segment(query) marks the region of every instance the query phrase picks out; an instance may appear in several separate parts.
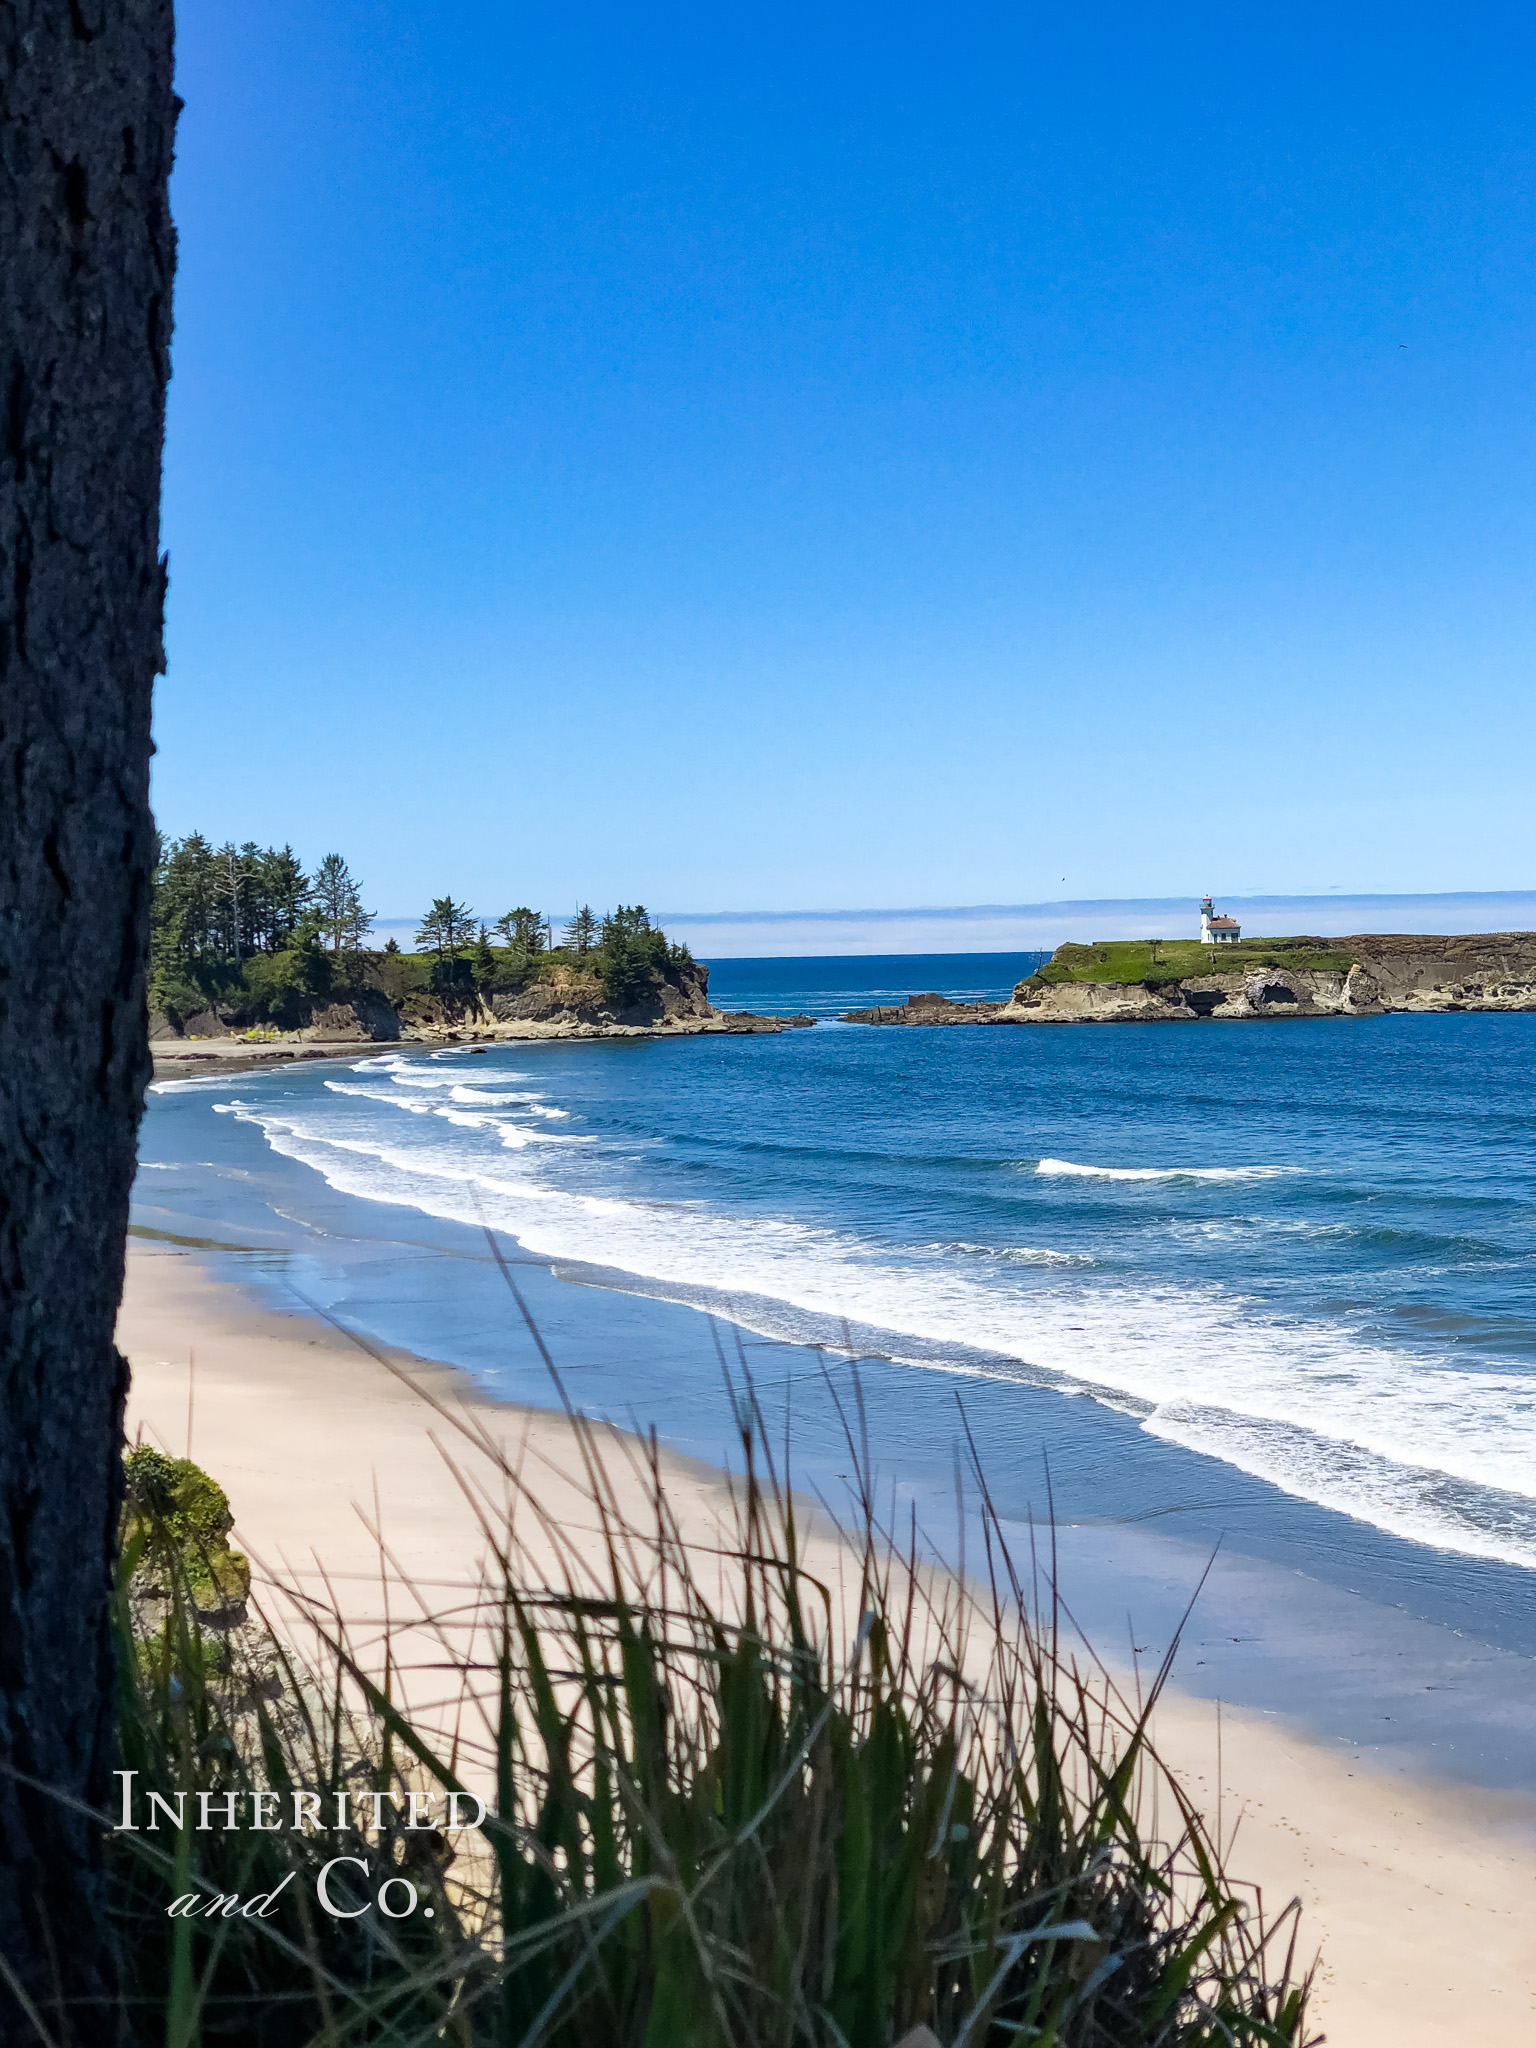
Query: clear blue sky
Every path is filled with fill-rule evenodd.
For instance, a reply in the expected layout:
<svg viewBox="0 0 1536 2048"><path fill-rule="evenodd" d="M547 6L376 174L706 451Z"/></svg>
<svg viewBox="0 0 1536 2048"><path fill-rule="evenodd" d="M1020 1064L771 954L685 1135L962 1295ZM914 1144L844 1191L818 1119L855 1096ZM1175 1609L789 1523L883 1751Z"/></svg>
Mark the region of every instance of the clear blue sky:
<svg viewBox="0 0 1536 2048"><path fill-rule="evenodd" d="M171 669L161 689L156 794L162 827L346 852L380 912L403 916L446 889L484 910L624 900L702 911L1289 891L1529 888L1536 702L1533 17L1513 7L607 7L511 8L478 0L186 0L181 19L180 275L167 474Z"/></svg>

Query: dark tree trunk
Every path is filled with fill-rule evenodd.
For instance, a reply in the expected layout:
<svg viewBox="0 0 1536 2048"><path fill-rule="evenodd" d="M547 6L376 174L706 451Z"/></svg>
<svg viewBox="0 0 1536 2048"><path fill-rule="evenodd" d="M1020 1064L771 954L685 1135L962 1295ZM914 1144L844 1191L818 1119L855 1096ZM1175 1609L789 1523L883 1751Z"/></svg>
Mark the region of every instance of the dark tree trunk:
<svg viewBox="0 0 1536 2048"><path fill-rule="evenodd" d="M145 971L153 833L147 798L152 678L163 667L159 497L174 241L166 202L174 119L171 0L0 0L0 980L0 1959L0 2040L32 2038L16 1983L58 2040L89 2043L116 2038L111 1950L104 1918L100 1830L68 1802L107 1805L113 1756L109 1588L120 1487L120 1437L127 1368L114 1348L136 1130L147 1073Z"/></svg>

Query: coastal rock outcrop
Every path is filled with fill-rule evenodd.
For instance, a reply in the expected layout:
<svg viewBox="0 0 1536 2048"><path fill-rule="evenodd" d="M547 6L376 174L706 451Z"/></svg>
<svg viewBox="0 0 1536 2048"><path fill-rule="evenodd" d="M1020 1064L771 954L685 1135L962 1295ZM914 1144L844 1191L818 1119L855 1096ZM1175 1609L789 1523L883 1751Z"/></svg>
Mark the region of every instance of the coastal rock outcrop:
<svg viewBox="0 0 1536 2048"><path fill-rule="evenodd" d="M373 1042L391 1042L402 1037L401 1020L395 1008L380 991L362 988L313 1013L307 1034L312 1040L365 1040Z"/></svg>
<svg viewBox="0 0 1536 2048"><path fill-rule="evenodd" d="M1249 1019L1263 1017L1380 1014L1382 1007L1368 978L1331 970L1263 970L1245 973L1200 975L1165 983L1047 983L1032 977L1018 985L1009 1004L998 1007L987 1021L998 1024L1091 1021L1114 1022L1195 1022L1205 1019Z"/></svg>
<svg viewBox="0 0 1536 2048"><path fill-rule="evenodd" d="M1017 983L1007 1003L957 1003L933 993L912 995L906 1002L847 1013L844 1021L877 1025L1008 1025L1095 1022L1192 1022L1332 1016L1371 1017L1393 1012L1536 1011L1536 932L1466 935L1355 935L1343 938L1308 937L1254 942L1228 962L1216 954L1189 974L1157 970L1167 966L1167 942L1060 947L1047 968ZM1127 979L1122 955L1135 953L1141 979Z"/></svg>
<svg viewBox="0 0 1536 2048"><path fill-rule="evenodd" d="M1231 1020L1290 1017L1375 1016L1391 1011L1536 1010L1536 933L1461 935L1355 935L1340 939L1311 938L1284 942L1293 949L1327 950L1351 960L1348 969L1290 968L1281 959L1273 966L1235 968L1172 979L1150 978L1138 982L1055 980L1036 974L1017 984L1009 1002L984 1021L1000 1024L1096 1021L1109 1022Z"/></svg>
<svg viewBox="0 0 1536 2048"><path fill-rule="evenodd" d="M389 1042L402 1038L402 1024L397 1010L380 991L367 987L342 990L333 1000L309 999L298 1006L286 1034L297 1040ZM258 1009L254 1017L248 1007L222 1003L180 1018L163 1010L152 1014L148 1023L151 1043L166 1056L194 1041L236 1040L252 1029L259 1034L269 1027Z"/></svg>
<svg viewBox="0 0 1536 2048"><path fill-rule="evenodd" d="M631 1003L618 1008L610 1000L598 975L562 966L518 991L491 997L491 1016L500 1024L564 1025L649 1030L662 1026L705 1022L714 1016L707 996L708 968L698 962L686 961L665 966Z"/></svg>
<svg viewBox="0 0 1536 2048"><path fill-rule="evenodd" d="M151 1020L156 1073L171 1076L215 1068L226 1072L288 1060L325 1057L327 1047L363 1042L491 1043L501 1039L567 1039L653 1036L771 1034L814 1024L810 1016L783 1017L721 1012L708 1003L708 968L695 961L672 962L626 1006L614 1007L597 976L560 965L520 991L492 995L485 1003L428 994L407 997L402 1013L379 989L353 990L311 1013L301 1028L278 1034L257 1030L252 1038L243 1037L238 1012L211 1009L178 1030L174 1019L161 1015Z"/></svg>
<svg viewBox="0 0 1536 2048"><path fill-rule="evenodd" d="M903 1005L879 1006L843 1014L841 1021L868 1024L916 1026L947 1026L988 1021L1005 1007L999 1003L979 1000L971 1003L958 1002L933 992L911 995Z"/></svg>
<svg viewBox="0 0 1536 2048"><path fill-rule="evenodd" d="M707 965L687 959L668 963L632 1001L620 1007L611 1002L598 976L562 965L515 993L493 995L488 1008L493 1036L510 1038L648 1036L772 1033L813 1023L809 1017L784 1018L718 1011L709 1003Z"/></svg>

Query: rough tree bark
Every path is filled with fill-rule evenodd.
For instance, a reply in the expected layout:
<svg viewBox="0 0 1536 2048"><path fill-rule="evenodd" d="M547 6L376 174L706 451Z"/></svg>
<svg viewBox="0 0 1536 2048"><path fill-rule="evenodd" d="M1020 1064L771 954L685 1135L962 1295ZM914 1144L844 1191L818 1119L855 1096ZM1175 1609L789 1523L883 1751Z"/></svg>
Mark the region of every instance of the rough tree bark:
<svg viewBox="0 0 1536 2048"><path fill-rule="evenodd" d="M112 1784L112 1671L108 1600L117 1509L126 1367L113 1345L137 1127L147 1075L145 971L153 830L147 801L152 679L163 665L159 500L174 244L166 197L174 129L171 0L0 0L0 951L0 1959L0 2040L29 2039L28 2000L56 2039L90 2044L116 2037L99 1831L69 1801L105 1807Z"/></svg>

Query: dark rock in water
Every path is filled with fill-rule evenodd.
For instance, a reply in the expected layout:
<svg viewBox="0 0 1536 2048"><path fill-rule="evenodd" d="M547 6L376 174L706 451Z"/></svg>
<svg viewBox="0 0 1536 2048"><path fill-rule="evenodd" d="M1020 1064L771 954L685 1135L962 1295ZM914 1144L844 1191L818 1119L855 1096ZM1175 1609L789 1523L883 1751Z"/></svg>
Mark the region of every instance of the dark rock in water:
<svg viewBox="0 0 1536 2048"><path fill-rule="evenodd" d="M926 992L910 996L904 1005L876 1007L844 1014L841 1021L863 1024L937 1026L984 1023L1004 1006L998 1003L981 1000L970 1003L956 1002L936 992Z"/></svg>
<svg viewBox="0 0 1536 2048"><path fill-rule="evenodd" d="M728 1033L774 1033L787 1028L805 1028L814 1026L816 1019L805 1015L763 1015L747 1012L716 1012L714 1029Z"/></svg>

